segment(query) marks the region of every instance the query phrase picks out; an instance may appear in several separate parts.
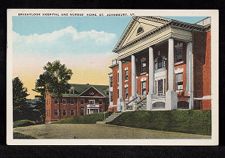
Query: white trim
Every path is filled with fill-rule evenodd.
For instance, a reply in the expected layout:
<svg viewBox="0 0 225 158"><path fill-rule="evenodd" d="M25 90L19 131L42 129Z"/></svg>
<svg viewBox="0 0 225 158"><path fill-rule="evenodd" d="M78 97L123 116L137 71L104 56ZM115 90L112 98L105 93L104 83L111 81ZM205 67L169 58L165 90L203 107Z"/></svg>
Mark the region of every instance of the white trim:
<svg viewBox="0 0 225 158"><path fill-rule="evenodd" d="M103 96L105 97L107 97L103 94L97 89L93 86L92 86L88 88L82 92L79 96L80 96L91 88L93 88Z"/></svg>
<svg viewBox="0 0 225 158"><path fill-rule="evenodd" d="M128 70L128 67L125 67L124 70Z"/></svg>
<svg viewBox="0 0 225 158"><path fill-rule="evenodd" d="M146 77L142 77L141 79L141 83L143 81L145 81L148 79Z"/></svg>
<svg viewBox="0 0 225 158"><path fill-rule="evenodd" d="M182 73L183 73L183 68L176 68L175 70L175 74Z"/></svg>
<svg viewBox="0 0 225 158"><path fill-rule="evenodd" d="M207 95L209 96L204 96L200 98L194 98L194 100L211 100L211 95Z"/></svg>

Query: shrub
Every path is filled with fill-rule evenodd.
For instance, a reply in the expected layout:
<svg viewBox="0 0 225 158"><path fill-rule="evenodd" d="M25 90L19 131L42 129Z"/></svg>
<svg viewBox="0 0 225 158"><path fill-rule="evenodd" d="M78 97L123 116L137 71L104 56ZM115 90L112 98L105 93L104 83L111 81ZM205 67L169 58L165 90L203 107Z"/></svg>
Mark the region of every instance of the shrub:
<svg viewBox="0 0 225 158"><path fill-rule="evenodd" d="M19 127L26 126L35 125L35 122L30 120L17 120L19 121L14 121L13 125L14 129L15 127Z"/></svg>
<svg viewBox="0 0 225 158"><path fill-rule="evenodd" d="M33 137L28 135L23 134L18 132L14 132L13 134L13 138L16 139L37 139Z"/></svg>
<svg viewBox="0 0 225 158"><path fill-rule="evenodd" d="M211 111L191 110L174 110L170 111L143 111L125 112L111 122L108 123L110 124L126 126L134 127L151 129L169 131L182 132L187 133L200 134L207 135L211 135Z"/></svg>

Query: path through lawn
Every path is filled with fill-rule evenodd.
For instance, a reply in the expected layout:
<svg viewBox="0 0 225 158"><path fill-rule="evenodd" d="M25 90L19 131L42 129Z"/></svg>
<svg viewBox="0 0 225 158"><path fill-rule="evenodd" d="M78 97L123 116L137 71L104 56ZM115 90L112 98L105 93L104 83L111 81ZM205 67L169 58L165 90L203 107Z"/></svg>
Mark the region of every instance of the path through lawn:
<svg viewBox="0 0 225 158"><path fill-rule="evenodd" d="M14 132L18 132L27 135L37 138L42 139L46 138L59 139L75 139L73 138L89 139L93 138L98 139L130 139L135 138L133 139L149 138L153 139L155 138L159 139L160 138L183 138L181 139L190 138L194 138L206 139L211 137L209 136L199 135L182 133L176 132L169 132L153 130L137 128L134 128L118 126L105 124L48 124L44 125L38 125L23 127L14 128Z"/></svg>

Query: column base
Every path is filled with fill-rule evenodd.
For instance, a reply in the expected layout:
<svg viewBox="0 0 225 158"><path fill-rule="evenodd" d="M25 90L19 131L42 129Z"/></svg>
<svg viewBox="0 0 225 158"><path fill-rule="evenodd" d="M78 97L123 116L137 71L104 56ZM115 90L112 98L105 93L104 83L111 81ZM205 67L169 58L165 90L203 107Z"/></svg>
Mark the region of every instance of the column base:
<svg viewBox="0 0 225 158"><path fill-rule="evenodd" d="M178 102L177 93L176 92L172 90L173 91L169 90L166 92L166 102L165 106L166 104L165 108L166 110L170 110L177 109L177 100Z"/></svg>
<svg viewBox="0 0 225 158"><path fill-rule="evenodd" d="M152 110L152 96L153 95L149 94L147 96L147 101L146 110Z"/></svg>
<svg viewBox="0 0 225 158"><path fill-rule="evenodd" d="M124 110L124 103L122 98L118 98L117 103L117 111L119 112L123 112Z"/></svg>

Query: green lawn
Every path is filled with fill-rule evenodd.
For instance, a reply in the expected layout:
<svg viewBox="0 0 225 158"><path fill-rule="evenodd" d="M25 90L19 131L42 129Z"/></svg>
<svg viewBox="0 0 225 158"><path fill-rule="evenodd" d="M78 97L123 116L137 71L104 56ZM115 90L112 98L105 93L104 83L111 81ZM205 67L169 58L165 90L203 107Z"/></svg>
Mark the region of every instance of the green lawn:
<svg viewBox="0 0 225 158"><path fill-rule="evenodd" d="M121 114L121 115L111 122L109 124L132 127L143 128L150 129L167 131L180 132L196 134L207 135L211 135L211 111L193 110L173 110L171 111L141 111L125 112Z"/></svg>
<svg viewBox="0 0 225 158"><path fill-rule="evenodd" d="M146 129L119 126L104 124L41 124L43 125L38 125L14 128L14 133L15 138L19 138L17 133L19 133L23 136L28 136L29 138L46 139L147 139L168 139L166 138L186 139L190 138L195 139L210 139L210 136L202 135L191 134L175 132L169 132Z"/></svg>
<svg viewBox="0 0 225 158"><path fill-rule="evenodd" d="M106 118L111 114L110 112L106 112L105 114L102 112L100 113L93 114L77 117L64 119L54 122L54 124L94 124L98 121L102 121Z"/></svg>

